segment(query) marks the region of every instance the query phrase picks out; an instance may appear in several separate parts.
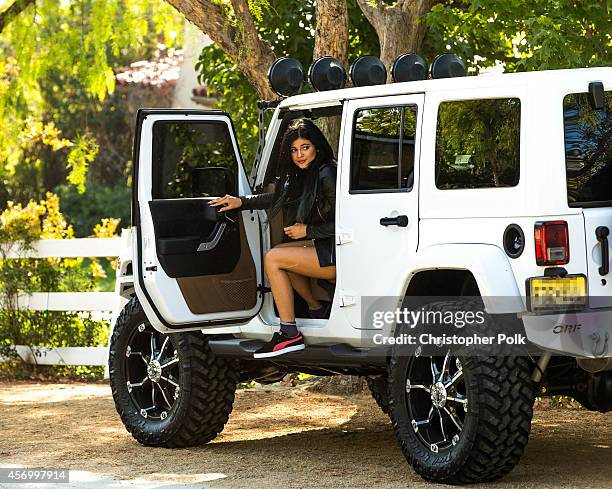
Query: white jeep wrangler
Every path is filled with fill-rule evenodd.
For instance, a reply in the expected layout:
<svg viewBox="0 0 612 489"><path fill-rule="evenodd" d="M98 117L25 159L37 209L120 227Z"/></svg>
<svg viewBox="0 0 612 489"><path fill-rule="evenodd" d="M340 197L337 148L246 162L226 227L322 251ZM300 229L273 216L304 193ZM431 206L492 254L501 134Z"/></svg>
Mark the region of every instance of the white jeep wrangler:
<svg viewBox="0 0 612 489"><path fill-rule="evenodd" d="M528 439L535 395L571 395L590 410L610 411L612 403L612 279L609 256L612 215L612 67L446 78L345 88L291 96L274 105L273 115L250 182L245 172L229 114L219 111L142 109L138 112L134 151L132 214L132 251L121 262L117 290L129 301L113 327L109 363L113 397L124 425L136 440L148 446L179 447L206 443L221 433L232 409L236 384L250 379L272 384L290 372L365 375L376 401L391 418L399 444L408 462L427 480L449 483L487 482L504 476L518 463ZM309 319L306 306L296 294L297 321L306 341L306 349L267 360L253 360L253 352L277 330L279 320L261 263L267 251L283 240L283 218L279 214L266 225L266 211L231 211L226 218L207 204L213 197L268 192L275 184L279 141L290 120L307 116L326 131L337 159L336 222L337 277L335 283L313 281L313 291L334 302L328 319ZM456 311L483 304L488 325L503 317L520 325L528 343L538 352L470 354L470 349L407 349L388 338L382 347L366 298L412 299L424 311ZM411 333L411 326L394 318L391 333Z"/></svg>

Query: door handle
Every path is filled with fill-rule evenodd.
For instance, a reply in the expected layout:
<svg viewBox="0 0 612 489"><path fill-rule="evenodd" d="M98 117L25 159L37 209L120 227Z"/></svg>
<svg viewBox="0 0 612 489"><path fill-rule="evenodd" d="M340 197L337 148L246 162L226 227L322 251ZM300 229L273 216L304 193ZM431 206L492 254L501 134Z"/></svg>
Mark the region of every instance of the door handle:
<svg viewBox="0 0 612 489"><path fill-rule="evenodd" d="M380 225L386 226L395 225L401 227L407 227L409 221L407 215L401 215L394 217L384 217L380 219Z"/></svg>
<svg viewBox="0 0 612 489"><path fill-rule="evenodd" d="M609 231L608 227L604 226L597 227L595 232L597 239L601 246L602 266L599 267L599 273L602 277L609 273L609 248L608 241Z"/></svg>
<svg viewBox="0 0 612 489"><path fill-rule="evenodd" d="M215 227L216 229L213 236L210 240L200 243L197 249L198 252L203 251L208 251L214 249L218 245L225 230L228 223L224 222Z"/></svg>

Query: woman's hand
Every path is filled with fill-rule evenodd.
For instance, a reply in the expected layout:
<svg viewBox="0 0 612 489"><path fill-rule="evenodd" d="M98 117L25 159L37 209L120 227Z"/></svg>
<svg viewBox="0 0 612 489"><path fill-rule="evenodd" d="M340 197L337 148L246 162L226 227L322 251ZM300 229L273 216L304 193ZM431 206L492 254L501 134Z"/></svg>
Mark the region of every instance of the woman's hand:
<svg viewBox="0 0 612 489"><path fill-rule="evenodd" d="M307 225L305 224L297 223L291 226L284 228L285 234L292 239L301 239L306 237L307 233Z"/></svg>
<svg viewBox="0 0 612 489"><path fill-rule="evenodd" d="M214 207L223 206L219 208L219 212L223 212L242 207L242 202L240 198L229 195L224 196L210 201L209 205Z"/></svg>

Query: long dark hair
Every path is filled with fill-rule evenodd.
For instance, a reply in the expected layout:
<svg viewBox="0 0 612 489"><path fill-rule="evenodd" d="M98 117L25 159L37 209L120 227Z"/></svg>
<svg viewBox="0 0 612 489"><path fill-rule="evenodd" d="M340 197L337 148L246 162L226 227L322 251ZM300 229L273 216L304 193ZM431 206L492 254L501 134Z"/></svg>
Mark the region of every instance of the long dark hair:
<svg viewBox="0 0 612 489"><path fill-rule="evenodd" d="M276 190L276 198L269 214L269 220L284 207L293 204L297 204L297 220L302 223L310 214L314 205L318 189L318 183L319 167L325 163L333 163L333 151L329 143L319 128L310 119L296 119L290 123L285 132L281 144L278 174L282 177ZM291 145L298 137L311 141L317 151L317 155L308 168L302 170L293 163L291 156Z"/></svg>

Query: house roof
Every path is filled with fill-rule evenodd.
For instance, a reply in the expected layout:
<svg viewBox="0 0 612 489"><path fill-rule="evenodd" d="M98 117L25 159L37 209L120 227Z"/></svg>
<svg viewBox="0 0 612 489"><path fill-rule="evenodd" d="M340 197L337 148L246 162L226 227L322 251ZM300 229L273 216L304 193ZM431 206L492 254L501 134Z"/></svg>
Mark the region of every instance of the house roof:
<svg viewBox="0 0 612 489"><path fill-rule="evenodd" d="M126 86L131 85L135 85L155 87L161 88L169 85L174 86L179 78L180 70L183 59L183 50L165 49L158 51L161 54L155 59L150 61L144 60L135 62L126 67L117 68L115 77L117 84Z"/></svg>

